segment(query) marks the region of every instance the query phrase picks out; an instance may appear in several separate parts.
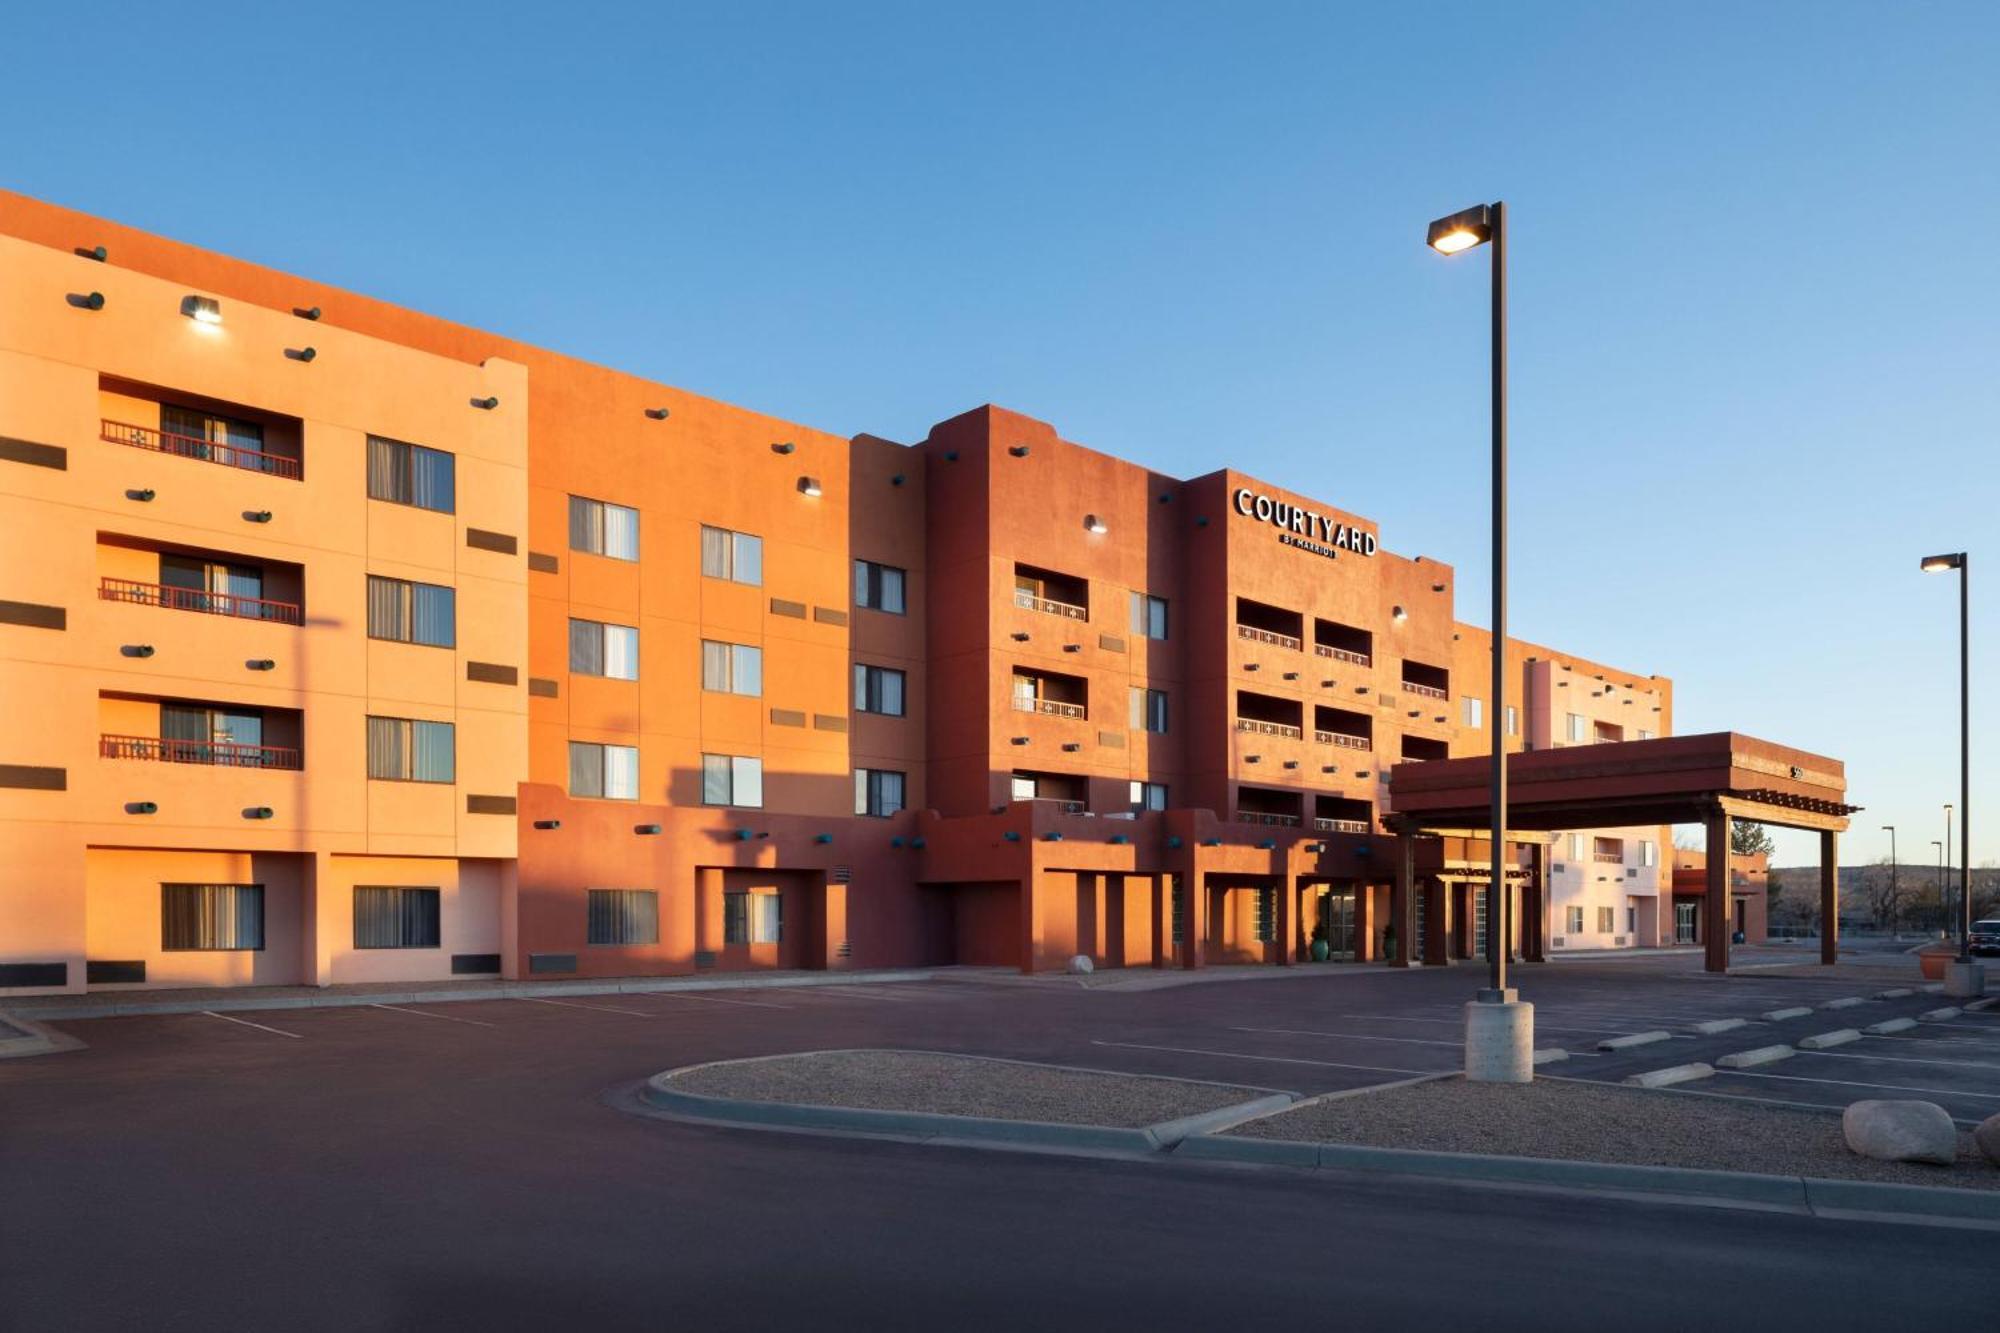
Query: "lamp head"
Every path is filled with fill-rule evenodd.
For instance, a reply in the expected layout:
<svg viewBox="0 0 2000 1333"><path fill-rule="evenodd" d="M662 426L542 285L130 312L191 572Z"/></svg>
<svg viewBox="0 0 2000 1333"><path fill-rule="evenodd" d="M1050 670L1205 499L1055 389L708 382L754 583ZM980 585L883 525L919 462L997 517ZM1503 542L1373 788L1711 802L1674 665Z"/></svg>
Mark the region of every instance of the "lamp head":
<svg viewBox="0 0 2000 1333"><path fill-rule="evenodd" d="M1966 560L1966 552L1933 555L1924 557L1920 563L1921 571L1927 573L1942 572L1963 567Z"/></svg>
<svg viewBox="0 0 2000 1333"><path fill-rule="evenodd" d="M1490 240L1492 235L1491 206L1482 204L1434 221L1429 226L1426 243L1441 254L1453 255L1475 247Z"/></svg>

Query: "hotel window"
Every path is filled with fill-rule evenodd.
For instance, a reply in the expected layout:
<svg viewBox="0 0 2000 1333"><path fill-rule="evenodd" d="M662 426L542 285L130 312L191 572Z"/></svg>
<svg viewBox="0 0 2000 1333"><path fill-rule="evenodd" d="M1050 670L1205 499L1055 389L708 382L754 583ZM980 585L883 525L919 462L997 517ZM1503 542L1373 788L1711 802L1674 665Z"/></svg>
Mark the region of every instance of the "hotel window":
<svg viewBox="0 0 2000 1333"><path fill-rule="evenodd" d="M1583 930L1583 908L1579 906L1571 906L1566 909L1566 933L1573 934L1580 934Z"/></svg>
<svg viewBox="0 0 2000 1333"><path fill-rule="evenodd" d="M702 576L756 586L762 585L762 543L760 537L704 525L700 531Z"/></svg>
<svg viewBox="0 0 2000 1333"><path fill-rule="evenodd" d="M161 884L162 951L255 951L264 949L264 887L258 884L216 884L165 883Z"/></svg>
<svg viewBox="0 0 2000 1333"><path fill-rule="evenodd" d="M1130 726L1135 730L1157 733L1168 732L1168 699L1165 691L1138 687L1130 687Z"/></svg>
<svg viewBox="0 0 2000 1333"><path fill-rule="evenodd" d="M161 603L175 608L258 619L276 619L296 614L296 608L263 602L263 572L259 567L236 565L194 557L162 553L159 558L159 584L170 591L160 595Z"/></svg>
<svg viewBox="0 0 2000 1333"><path fill-rule="evenodd" d="M579 674L625 680L636 680L638 676L638 631L631 627L572 618L569 623L570 671Z"/></svg>
<svg viewBox="0 0 2000 1333"><path fill-rule="evenodd" d="M1519 719L1517 707L1509 705L1505 707L1504 715L1505 731L1507 735L1513 736L1519 734Z"/></svg>
<svg viewBox="0 0 2000 1333"><path fill-rule="evenodd" d="M725 891L723 896L724 912L724 943L728 945L773 944L780 943L782 936L782 895L775 890L743 891Z"/></svg>
<svg viewBox="0 0 2000 1333"><path fill-rule="evenodd" d="M763 805L762 779L763 775L761 758L705 754L702 758L702 800L705 805L759 808Z"/></svg>
<svg viewBox="0 0 2000 1333"><path fill-rule="evenodd" d="M1615 932L1615 909L1610 906L1600 906L1597 911L1597 932L1603 934L1609 934Z"/></svg>
<svg viewBox="0 0 2000 1333"><path fill-rule="evenodd" d="M1587 836L1582 833L1572 832L1569 836L1569 859L1573 862L1582 862L1588 859L1590 849Z"/></svg>
<svg viewBox="0 0 2000 1333"><path fill-rule="evenodd" d="M1276 890L1271 888L1254 889L1257 896L1255 902L1255 937L1258 942L1269 943L1276 939Z"/></svg>
<svg viewBox="0 0 2000 1333"><path fill-rule="evenodd" d="M1650 840L1640 840L1638 844L1639 852L1639 864L1646 867L1655 866L1657 862L1657 846L1655 842Z"/></svg>
<svg viewBox="0 0 2000 1333"><path fill-rule="evenodd" d="M623 800L636 800L638 796L638 751L636 747L571 741L569 745L569 794L578 797Z"/></svg>
<svg viewBox="0 0 2000 1333"><path fill-rule="evenodd" d="M213 709L181 704L160 704L160 754L173 761L203 763L235 767L298 767L296 753L263 746L263 713L251 710Z"/></svg>
<svg viewBox="0 0 2000 1333"><path fill-rule="evenodd" d="M358 886L353 891L353 947L357 949L434 949L440 947L440 909L441 891L437 888L410 887Z"/></svg>
<svg viewBox="0 0 2000 1333"><path fill-rule="evenodd" d="M367 581L367 631L370 638L428 646L450 648L455 646L455 590L449 587L370 575Z"/></svg>
<svg viewBox="0 0 2000 1333"><path fill-rule="evenodd" d="M1636 734L1636 739L1643 740L1655 738L1655 732L1644 729L1639 729Z"/></svg>
<svg viewBox="0 0 2000 1333"><path fill-rule="evenodd" d="M1588 721L1583 715L1571 713L1567 715L1567 738L1570 742L1579 743L1587 741L1589 737Z"/></svg>
<svg viewBox="0 0 2000 1333"><path fill-rule="evenodd" d="M899 771L864 769L855 769L855 814L884 817L896 814L905 807L906 775Z"/></svg>
<svg viewBox="0 0 2000 1333"><path fill-rule="evenodd" d="M854 564L853 600L856 607L903 615L906 611L905 589L907 573L902 569L865 560L856 560Z"/></svg>
<svg viewBox="0 0 2000 1333"><path fill-rule="evenodd" d="M1627 924L1626 929L1628 934L1636 934L1636 907L1627 905Z"/></svg>
<svg viewBox="0 0 2000 1333"><path fill-rule="evenodd" d="M573 495L569 497L569 544L571 550L635 562L639 557L638 513L636 509Z"/></svg>
<svg viewBox="0 0 2000 1333"><path fill-rule="evenodd" d="M702 688L707 691L731 693L748 696L761 696L761 648L704 640L702 644Z"/></svg>
<svg viewBox="0 0 2000 1333"><path fill-rule="evenodd" d="M369 716L367 720L367 772L370 779L442 783L455 782L455 730L453 724L409 719Z"/></svg>
<svg viewBox="0 0 2000 1333"><path fill-rule="evenodd" d="M1163 640L1168 639L1168 600L1134 591L1131 595L1131 632L1142 637Z"/></svg>
<svg viewBox="0 0 2000 1333"><path fill-rule="evenodd" d="M1463 699L1463 711L1464 725L1469 728L1477 728L1483 726L1483 701L1479 698L1466 695Z"/></svg>
<svg viewBox="0 0 2000 1333"><path fill-rule="evenodd" d="M1168 808L1168 789L1167 784L1138 781L1130 782L1130 803L1134 811L1160 811Z"/></svg>
<svg viewBox="0 0 2000 1333"><path fill-rule="evenodd" d="M371 498L447 513L455 512L455 460L451 454L421 446L370 436L368 440L368 493Z"/></svg>
<svg viewBox="0 0 2000 1333"><path fill-rule="evenodd" d="M657 892L644 890L590 889L587 896L587 942L591 945L653 945L659 942Z"/></svg>
<svg viewBox="0 0 2000 1333"><path fill-rule="evenodd" d="M905 714L905 673L901 670L862 664L854 666L854 711L901 717Z"/></svg>
<svg viewBox="0 0 2000 1333"><path fill-rule="evenodd" d="M284 465L276 456L265 452L263 426L257 423L222 417L206 411L169 404L161 404L161 435L178 438L164 442L170 452L262 472L275 472Z"/></svg>

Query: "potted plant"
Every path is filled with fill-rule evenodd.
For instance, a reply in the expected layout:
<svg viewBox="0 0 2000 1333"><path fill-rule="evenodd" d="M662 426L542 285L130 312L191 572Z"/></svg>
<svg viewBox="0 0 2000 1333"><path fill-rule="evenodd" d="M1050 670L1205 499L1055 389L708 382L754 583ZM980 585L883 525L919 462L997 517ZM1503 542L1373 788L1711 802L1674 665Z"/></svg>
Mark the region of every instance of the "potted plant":
<svg viewBox="0 0 2000 1333"><path fill-rule="evenodd" d="M1310 955L1314 962L1326 962L1330 955L1330 947L1327 926L1322 923L1315 926L1311 934Z"/></svg>
<svg viewBox="0 0 2000 1333"><path fill-rule="evenodd" d="M1398 956L1398 942L1396 929L1393 923L1384 928L1382 936L1382 956L1385 961L1395 961Z"/></svg>

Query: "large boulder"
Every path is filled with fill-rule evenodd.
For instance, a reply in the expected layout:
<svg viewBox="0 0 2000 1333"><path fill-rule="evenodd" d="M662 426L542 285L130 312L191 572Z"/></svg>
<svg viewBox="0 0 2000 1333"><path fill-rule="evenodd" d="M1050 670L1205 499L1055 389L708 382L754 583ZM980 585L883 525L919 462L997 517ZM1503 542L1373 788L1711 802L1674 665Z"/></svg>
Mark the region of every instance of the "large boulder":
<svg viewBox="0 0 2000 1333"><path fill-rule="evenodd" d="M1987 1160L1996 1166L2000 1166L2000 1114L1994 1114L1983 1121L1973 1130L1973 1137L1976 1145Z"/></svg>
<svg viewBox="0 0 2000 1333"><path fill-rule="evenodd" d="M1855 1153L1879 1160L1952 1165L1957 1155L1957 1129L1949 1114L1934 1103L1912 1100L1862 1100L1849 1105L1842 1116L1846 1143Z"/></svg>
<svg viewBox="0 0 2000 1333"><path fill-rule="evenodd" d="M1086 955L1079 954L1072 957L1068 965L1068 970L1073 974L1089 974L1093 972L1094 966L1092 959Z"/></svg>

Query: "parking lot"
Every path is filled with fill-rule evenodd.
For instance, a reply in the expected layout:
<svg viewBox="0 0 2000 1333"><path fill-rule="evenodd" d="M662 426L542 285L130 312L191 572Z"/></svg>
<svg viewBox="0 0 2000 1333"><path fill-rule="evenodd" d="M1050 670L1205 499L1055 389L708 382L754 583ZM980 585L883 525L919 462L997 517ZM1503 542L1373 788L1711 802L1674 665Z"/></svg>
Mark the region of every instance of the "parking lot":
<svg viewBox="0 0 2000 1333"><path fill-rule="evenodd" d="M1750 1309L1811 1314L1817 1327L1877 1326L1892 1313L1880 1288L1846 1291L1802 1255L1863 1255L1946 1300L1986 1237L1802 1217L1681 1210L1668 1216L1645 1202L1472 1193L1440 1184L1318 1183L1197 1166L1041 1158L696 1127L620 1114L615 1105L636 1080L688 1062L865 1045L960 1051L1319 1093L1458 1069L1461 1006L1484 976L1473 966L1399 972L1326 966L1227 980L1033 978L973 972L886 984L521 998L136 1016L53 1023L86 1048L0 1064L0 1290L0 1327L433 1326L480 1319L493 1326L645 1318L665 1307L704 1327L766 1327L802 1316L883 1327L1019 1327L1042 1318L1027 1289L1059 1291L1069 1317L1099 1326L1206 1326L1244 1314L1240 1289L1211 1280L1217 1266L1264 1270L1272 1322L1350 1270L1379 1278L1349 1289L1342 1307L1364 1323L1450 1317L1493 1289L1481 1272L1506 1271L1524 1300L1566 1271L1685 1263ZM1691 958L1524 967L1517 981L1537 1006L1538 1046L1569 1053L1543 1076L1602 1079L1940 1008L1927 992L1830 1010L1817 1005L1888 988L1869 970L1774 969L1709 980ZM2000 1109L2000 1017L1971 1013L1682 1087L1766 1100L1834 1105L1859 1096L1927 1096L1967 1121ZM1675 1328L1681 1312L1609 1283L1566 1286L1577 1321ZM1810 1015L1700 1037L1691 1025L1800 1006ZM1440 1267L1423 1256L1478 1240L1494 1264ZM227 1254L236 1280L192 1294L186 1278ZM1667 1039L1616 1054L1596 1050L1603 1039L1662 1028ZM885 1318L880 1275L897 1273L898 1310Z"/></svg>

